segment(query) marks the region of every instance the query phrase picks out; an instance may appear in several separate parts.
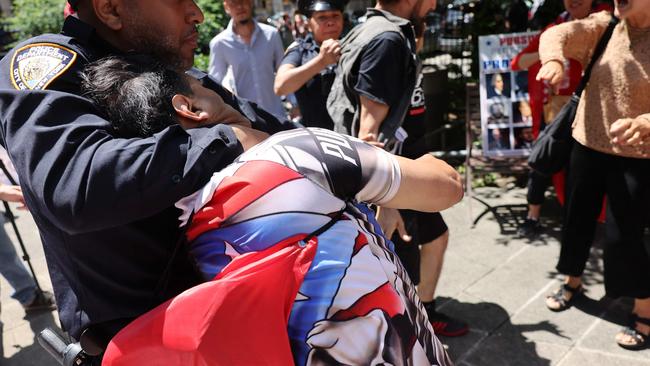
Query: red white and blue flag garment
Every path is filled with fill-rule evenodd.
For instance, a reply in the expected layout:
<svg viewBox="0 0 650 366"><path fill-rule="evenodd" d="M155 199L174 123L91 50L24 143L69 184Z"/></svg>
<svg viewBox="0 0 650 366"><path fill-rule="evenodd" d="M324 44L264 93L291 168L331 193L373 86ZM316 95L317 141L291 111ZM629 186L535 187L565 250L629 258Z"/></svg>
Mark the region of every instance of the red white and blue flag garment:
<svg viewBox="0 0 650 366"><path fill-rule="evenodd" d="M179 201L182 225L186 225L190 251L208 282L184 293L137 320L115 337L104 360L105 365L129 365L138 362L128 350L137 347L159 355L146 358L150 363L158 357L165 364L222 365L251 364L284 365L451 365L447 354L434 334L412 284L374 218L373 212L360 202L382 204L393 198L400 184L400 169L393 155L351 137L321 129L309 128L278 133L248 151L222 171L215 173L203 189ZM133 337L144 337L145 341L134 342Z"/></svg>

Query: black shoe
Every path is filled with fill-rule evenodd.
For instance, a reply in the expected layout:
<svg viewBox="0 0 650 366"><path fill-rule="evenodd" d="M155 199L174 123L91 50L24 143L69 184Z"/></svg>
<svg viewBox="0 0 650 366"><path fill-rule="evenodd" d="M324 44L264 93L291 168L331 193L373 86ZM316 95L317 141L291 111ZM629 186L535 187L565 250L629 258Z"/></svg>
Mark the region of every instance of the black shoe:
<svg viewBox="0 0 650 366"><path fill-rule="evenodd" d="M430 322L433 328L436 335L440 335L444 336L451 337L461 336L467 333L469 329L468 325L464 322L460 320L450 317L442 313L436 312L429 312L428 314Z"/></svg>
<svg viewBox="0 0 650 366"><path fill-rule="evenodd" d="M542 232L543 228L539 220L536 220L528 218L519 226L518 235L522 237L534 237L538 235Z"/></svg>
<svg viewBox="0 0 650 366"><path fill-rule="evenodd" d="M41 311L52 311L58 309L54 301L54 297L52 293L47 291L41 291L35 290L35 296L31 303L23 306L25 313L29 314Z"/></svg>

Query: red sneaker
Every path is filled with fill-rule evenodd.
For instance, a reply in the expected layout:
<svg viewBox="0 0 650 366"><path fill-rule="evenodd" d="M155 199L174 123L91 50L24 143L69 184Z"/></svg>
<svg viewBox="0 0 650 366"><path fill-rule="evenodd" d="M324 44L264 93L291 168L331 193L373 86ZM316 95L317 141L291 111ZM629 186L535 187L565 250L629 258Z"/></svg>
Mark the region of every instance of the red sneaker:
<svg viewBox="0 0 650 366"><path fill-rule="evenodd" d="M469 329L468 325L464 322L450 317L442 313L437 312L433 312L429 314L429 320L433 328L436 335L440 335L444 336L451 337L461 336L467 333Z"/></svg>

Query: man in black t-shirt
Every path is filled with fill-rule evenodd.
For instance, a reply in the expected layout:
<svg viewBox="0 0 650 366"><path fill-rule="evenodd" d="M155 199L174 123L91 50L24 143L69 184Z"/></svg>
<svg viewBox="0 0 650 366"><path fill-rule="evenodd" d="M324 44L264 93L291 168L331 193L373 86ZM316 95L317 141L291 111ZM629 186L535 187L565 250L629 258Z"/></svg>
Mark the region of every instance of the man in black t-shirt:
<svg viewBox="0 0 650 366"><path fill-rule="evenodd" d="M342 12L344 5L342 0L305 0L298 2L299 10L309 17L308 25L311 32L307 37L296 40L288 48L277 72L274 85L274 92L279 95L286 95L290 93L295 93L302 116L302 124L308 127L320 127L333 130L333 123L326 109L326 103L328 94L335 76L335 67L340 55L340 48L338 39L343 29L343 16Z"/></svg>
<svg viewBox="0 0 650 366"><path fill-rule="evenodd" d="M414 283L418 285L418 294L427 312L430 321L436 334L444 336L460 336L466 334L469 328L466 323L436 311L435 306L435 292L440 275L449 238L448 228L440 212L431 213L409 210L399 210L405 222L407 232L413 236L411 242L406 242L398 235L394 235L391 239L395 244L396 253L403 263ZM410 158L418 157L428 152L428 148L422 141L426 132L425 124L426 108L423 89L422 90L423 75L420 73L402 126L408 135L403 143L400 155Z"/></svg>
<svg viewBox="0 0 650 366"><path fill-rule="evenodd" d="M435 1L411 3L404 1L380 0L375 7L367 10L365 22L354 29L342 40L342 55L339 61L337 75L327 101L327 109L334 122L335 131L352 135L366 141L383 147L383 142L378 141L380 129L384 123L402 122L414 87L419 64L415 51L415 38L412 24L408 19L421 19L431 7L435 7ZM396 210L380 208L376 216L388 238L397 230L406 240L410 240L404 228L404 223Z"/></svg>
<svg viewBox="0 0 650 366"><path fill-rule="evenodd" d="M400 123L409 118L424 118L423 99L411 106L417 95L422 96L421 87L418 95L419 63L417 58L414 25L422 27L424 15L436 6L436 1L419 1L411 4L399 0L385 1L379 0L376 7L368 10L366 27L353 30L343 41L343 55L340 62L336 83L328 101L328 110L334 119L337 131L349 133L369 142L382 145L378 140L385 123ZM433 294L442 263L442 259L447 240L447 228L439 213L436 218L424 217L420 220L414 212L406 212L406 221L410 230L406 230L404 222L397 210L380 208L377 217L384 231L396 244L407 252L401 258L414 282L418 282L420 271L420 254L418 248L418 243L428 243L423 252L424 280L420 287L425 289L424 296L419 288L419 293L437 333L449 335L460 335L466 333L467 327L464 323L453 320L435 311ZM336 107L347 102L354 111L347 110L340 115ZM414 234L414 243L405 243L413 239L407 234ZM376 30L382 26L392 31ZM345 89L345 97L337 92ZM391 24L387 24L380 17L384 17ZM422 221L421 231L417 221ZM392 235L397 229L398 235ZM409 116L409 110L414 114Z"/></svg>

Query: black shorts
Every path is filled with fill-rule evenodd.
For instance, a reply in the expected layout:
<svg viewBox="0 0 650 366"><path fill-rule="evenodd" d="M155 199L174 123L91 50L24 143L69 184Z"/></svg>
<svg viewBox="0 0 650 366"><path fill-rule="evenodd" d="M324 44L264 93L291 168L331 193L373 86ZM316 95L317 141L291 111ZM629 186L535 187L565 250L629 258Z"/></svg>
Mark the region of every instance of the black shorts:
<svg viewBox="0 0 650 366"><path fill-rule="evenodd" d="M420 280L420 256L419 245L430 243L445 233L448 229L446 224L440 213L427 213L409 210L400 210L408 234L412 236L411 242L404 242L396 232L391 239L395 245L395 249L396 253L402 262L413 283L418 284Z"/></svg>

